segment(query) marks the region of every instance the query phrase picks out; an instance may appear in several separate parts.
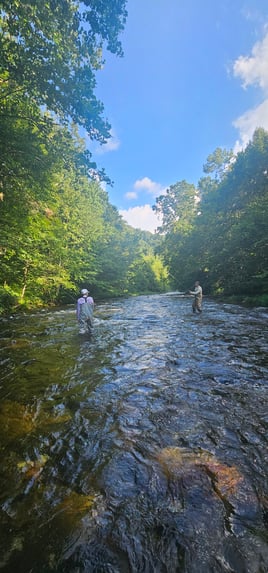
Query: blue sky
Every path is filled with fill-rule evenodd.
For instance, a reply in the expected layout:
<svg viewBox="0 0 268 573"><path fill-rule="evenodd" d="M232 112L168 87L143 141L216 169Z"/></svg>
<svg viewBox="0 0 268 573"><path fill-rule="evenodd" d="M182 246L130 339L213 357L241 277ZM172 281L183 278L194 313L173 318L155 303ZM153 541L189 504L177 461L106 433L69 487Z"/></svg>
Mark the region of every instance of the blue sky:
<svg viewBox="0 0 268 573"><path fill-rule="evenodd" d="M159 224L151 208L156 198L169 186L183 179L195 185L203 174L203 166L209 154L218 147L239 150L250 140L255 128L261 126L268 130L268 1L263 0L129 0L127 24L121 38L125 57L120 58L107 54L105 67L97 73L97 84L96 95L104 103L105 115L112 126L112 137L106 145L99 148L91 145L93 157L114 182L114 186L107 189L111 203L117 207L126 221L135 227L153 231Z"/></svg>

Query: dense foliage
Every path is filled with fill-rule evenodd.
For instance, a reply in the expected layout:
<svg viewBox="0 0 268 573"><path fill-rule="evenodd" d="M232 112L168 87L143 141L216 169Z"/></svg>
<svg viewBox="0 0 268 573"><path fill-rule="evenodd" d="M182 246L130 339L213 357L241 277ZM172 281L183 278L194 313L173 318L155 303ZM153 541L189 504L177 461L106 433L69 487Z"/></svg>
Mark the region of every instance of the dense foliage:
<svg viewBox="0 0 268 573"><path fill-rule="evenodd" d="M268 232L268 133L262 129L257 129L251 142L235 158L232 154L218 148L208 159L204 167L205 176L200 179L197 189L184 181L172 185L165 196L157 199L154 209L163 215L163 225L159 232L164 233L163 241L159 250L168 266L174 287L184 290L196 280L200 280L206 293L221 294L228 296L249 297L259 303L268 305L268 247L267 242Z"/></svg>
<svg viewBox="0 0 268 573"><path fill-rule="evenodd" d="M160 291L167 288L167 274L161 261L153 252L157 238L150 234L132 229L123 221L116 208L110 204L107 193L98 182L89 179L80 160L81 142L70 135L67 130L51 124L49 135L51 146L43 144L38 133L30 132L30 139L25 138L25 146L33 144L42 166L34 179L14 158L14 170L7 179L0 204L1 236L0 276L1 280L0 300L5 309L15 304L37 305L59 302L72 302L81 286L88 285L96 297L120 295L130 293ZM141 280L141 267L149 272L150 280L146 274ZM23 128L20 133L24 136Z"/></svg>
<svg viewBox="0 0 268 573"><path fill-rule="evenodd" d="M122 49L119 37L126 20L126 0L87 0L78 4L72 0L39 2L33 1L24 2L4 0L1 4L0 21L0 151L1 155L0 176L0 309L10 309L19 304L33 305L72 301L82 285L90 287L96 296L118 295L130 292L160 290L166 287L167 282L164 268L159 258L153 255L153 236L136 231L124 223L118 212L109 202L108 196L99 183L101 179L108 180L107 176L97 168L78 133L83 128L89 137L103 143L110 137L110 125L103 116L103 104L96 99L94 92L96 71L103 65L103 48L121 57ZM140 279L140 267L148 270L151 281Z"/></svg>

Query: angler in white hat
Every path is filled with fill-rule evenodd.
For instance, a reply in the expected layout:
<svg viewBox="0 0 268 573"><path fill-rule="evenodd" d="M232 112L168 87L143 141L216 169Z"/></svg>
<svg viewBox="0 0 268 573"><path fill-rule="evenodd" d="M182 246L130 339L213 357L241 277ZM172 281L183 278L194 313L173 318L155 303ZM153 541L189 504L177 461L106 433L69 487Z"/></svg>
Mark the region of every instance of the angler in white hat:
<svg viewBox="0 0 268 573"><path fill-rule="evenodd" d="M79 325L79 334L85 334L87 333L92 334L93 328L93 318L94 302L93 298L89 295L89 291L85 288L81 290L81 297L77 301L77 317Z"/></svg>

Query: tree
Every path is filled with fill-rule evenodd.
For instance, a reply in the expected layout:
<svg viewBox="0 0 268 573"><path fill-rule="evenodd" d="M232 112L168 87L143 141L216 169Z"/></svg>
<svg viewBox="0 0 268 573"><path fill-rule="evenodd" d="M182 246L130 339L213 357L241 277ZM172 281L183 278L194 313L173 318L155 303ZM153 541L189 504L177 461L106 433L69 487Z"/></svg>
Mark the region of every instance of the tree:
<svg viewBox="0 0 268 573"><path fill-rule="evenodd" d="M11 287L20 300L52 302L59 299L63 291L72 290L86 278L92 280L96 273L95 255L93 245L104 232L103 213L107 200L107 195L97 182L90 181L86 174L81 156L81 141L74 139L66 129L52 124L45 145L38 131L34 133L28 133L23 123L21 134L18 130L18 139L21 135L22 152L24 139L27 146L26 134L29 136L32 149L41 162L40 175L36 172L36 181L23 166L23 162L12 158L10 165L14 173L5 177L5 193L4 200L0 202L0 275L2 283Z"/></svg>
<svg viewBox="0 0 268 573"><path fill-rule="evenodd" d="M86 131L91 139L103 144L110 138L110 125L104 117L104 106L95 96L96 79L95 74L104 63L103 50L107 49L118 56L122 56L122 47L118 38L126 20L126 0L117 0L113 2L106 0L86 0L80 4L72 0L56 0L22 2L18 0L3 0L1 4L0 19L0 116L1 129L0 134L1 157L0 177L17 175L11 162L14 158L24 165L23 176L40 172L41 161L36 152L32 153L31 142L24 146L20 145L22 137L17 137L17 133L27 133L38 135L45 146L49 145L48 137L52 122L65 126L72 133L73 124ZM98 171L95 163L91 161L91 152L83 150L83 160L89 176L109 180L103 170ZM32 171L26 170L32 163Z"/></svg>
<svg viewBox="0 0 268 573"><path fill-rule="evenodd" d="M232 151L229 151L225 149L218 147L213 153L209 155L206 162L203 167L204 174L215 173L215 179L218 181L222 180L222 179L230 167L234 159L234 155Z"/></svg>
<svg viewBox="0 0 268 573"><path fill-rule="evenodd" d="M196 279L201 281L206 293L217 293L266 296L268 271L267 218L268 196L268 133L261 129L257 129L246 149L238 154L236 159L232 158L229 164L225 162L220 176L216 175L214 179L208 176L201 178L198 184L200 200L193 209L193 199L190 198L188 205L183 209L184 216L177 211L176 193L160 197L157 201L157 207L162 209L165 233L162 244L159 249L167 265L175 287L183 290ZM209 156L208 173L221 165L222 160L229 160L229 155L224 153L218 147L218 152Z"/></svg>
<svg viewBox="0 0 268 573"><path fill-rule="evenodd" d="M208 271L206 276L211 290L233 294L252 293L255 287L257 293L262 293L262 288L267 289L266 273L268 264L267 257L267 233L265 229L267 225L268 177L267 169L268 155L268 133L261 129L257 129L254 134L252 140L245 149L237 155L236 159L225 173L224 178L216 183L208 183L205 193L201 194L200 210L201 214L196 223L196 227L191 238L199 237L199 246L196 251L199 262Z"/></svg>
<svg viewBox="0 0 268 573"><path fill-rule="evenodd" d="M118 37L124 26L126 19L126 0L118 0L114 3L107 0L85 0L79 4L73 0L49 0L45 2L32 0L25 2L18 0L3 0L1 3L0 72L4 97L9 97L18 93L21 98L25 95L57 116L57 120L68 125L71 120L85 128L91 138L104 142L109 136L109 124L102 118L103 106L94 96L95 80L95 71L103 65L102 51L105 46L113 53L122 56L122 48Z"/></svg>
<svg viewBox="0 0 268 573"><path fill-rule="evenodd" d="M183 180L171 186L167 189L166 193L158 197L154 206L153 204L153 210L162 217L162 226L158 228L158 232L163 233L176 229L184 234L187 234L196 215L197 211L198 197L198 193L194 185Z"/></svg>

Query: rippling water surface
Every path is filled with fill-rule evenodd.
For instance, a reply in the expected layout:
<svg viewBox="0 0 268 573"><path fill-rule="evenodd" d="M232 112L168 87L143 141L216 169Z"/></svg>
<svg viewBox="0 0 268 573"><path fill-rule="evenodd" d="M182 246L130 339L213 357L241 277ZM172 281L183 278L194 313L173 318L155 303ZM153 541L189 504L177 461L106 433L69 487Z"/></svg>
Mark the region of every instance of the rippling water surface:
<svg viewBox="0 0 268 573"><path fill-rule="evenodd" d="M0 409L1 483L0 504L0 569L6 573L268 573L268 457L267 312L263 309L250 310L205 300L203 315L191 315L191 299L171 294L138 297L97 305L95 311L95 331L91 339L79 336L73 308L12 318L0 323L0 358L1 362Z"/></svg>

